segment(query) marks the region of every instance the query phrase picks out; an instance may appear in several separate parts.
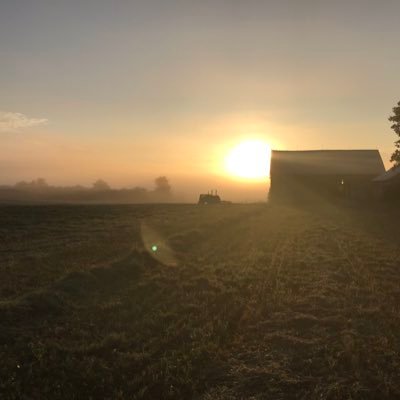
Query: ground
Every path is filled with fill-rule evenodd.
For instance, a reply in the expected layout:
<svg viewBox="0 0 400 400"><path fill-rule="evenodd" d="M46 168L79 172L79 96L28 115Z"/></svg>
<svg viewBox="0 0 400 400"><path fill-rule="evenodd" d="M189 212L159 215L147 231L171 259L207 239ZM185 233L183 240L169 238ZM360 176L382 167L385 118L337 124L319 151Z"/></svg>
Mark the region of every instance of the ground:
<svg viewBox="0 0 400 400"><path fill-rule="evenodd" d="M40 206L0 207L0 399L202 399L207 400L242 399L400 399L400 255L399 212L371 207L315 205L303 208L263 204L246 205Z"/></svg>

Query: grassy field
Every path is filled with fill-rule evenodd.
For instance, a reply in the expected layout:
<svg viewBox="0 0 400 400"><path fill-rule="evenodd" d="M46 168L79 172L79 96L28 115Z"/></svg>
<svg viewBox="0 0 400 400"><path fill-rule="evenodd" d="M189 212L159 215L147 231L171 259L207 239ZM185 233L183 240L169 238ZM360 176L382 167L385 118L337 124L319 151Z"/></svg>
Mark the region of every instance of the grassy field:
<svg viewBox="0 0 400 400"><path fill-rule="evenodd" d="M206 400L257 399L400 399L400 212L346 206L339 208L331 206L302 208L256 204L201 207L189 205L0 207L0 399L202 399Z"/></svg>

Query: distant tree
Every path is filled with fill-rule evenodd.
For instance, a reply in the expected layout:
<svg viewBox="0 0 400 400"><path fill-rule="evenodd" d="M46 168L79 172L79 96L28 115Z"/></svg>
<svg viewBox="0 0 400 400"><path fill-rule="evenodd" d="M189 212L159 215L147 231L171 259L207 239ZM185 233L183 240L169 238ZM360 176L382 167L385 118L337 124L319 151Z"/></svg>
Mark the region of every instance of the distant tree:
<svg viewBox="0 0 400 400"><path fill-rule="evenodd" d="M46 181L45 179L41 178L37 178L36 180L32 181L32 183L35 187L40 188L47 188L49 186Z"/></svg>
<svg viewBox="0 0 400 400"><path fill-rule="evenodd" d="M171 192L171 187L168 180L166 176L161 176L155 179L155 192L161 194L165 195L169 195Z"/></svg>
<svg viewBox="0 0 400 400"><path fill-rule="evenodd" d="M391 127L399 138L400 138L400 100L394 108L393 109L393 113L395 114L389 117L389 121L393 122L393 124ZM400 165L400 139L396 141L395 142L395 150L391 157L390 162L394 162L394 166L396 166Z"/></svg>
<svg viewBox="0 0 400 400"><path fill-rule="evenodd" d="M94 182L92 186L93 190L100 191L104 191L109 190L111 189L107 182L101 179L98 179L98 180Z"/></svg>
<svg viewBox="0 0 400 400"><path fill-rule="evenodd" d="M28 183L28 182L23 181L16 183L14 187L18 189L29 190L45 189L49 188L49 186L45 179L41 178L38 178Z"/></svg>
<svg viewBox="0 0 400 400"><path fill-rule="evenodd" d="M20 189L24 189L24 190L28 188L29 188L30 184L25 181L19 181L21 182L17 182L14 186L15 188Z"/></svg>

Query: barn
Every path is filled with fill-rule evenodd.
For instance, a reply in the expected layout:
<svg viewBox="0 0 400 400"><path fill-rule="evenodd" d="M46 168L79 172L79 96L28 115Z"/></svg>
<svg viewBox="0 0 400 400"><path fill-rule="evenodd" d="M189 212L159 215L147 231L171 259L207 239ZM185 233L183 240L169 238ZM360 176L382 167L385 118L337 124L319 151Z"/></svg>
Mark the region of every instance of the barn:
<svg viewBox="0 0 400 400"><path fill-rule="evenodd" d="M400 166L397 166L376 177L373 181L375 189L375 192L378 198L386 200L391 200L396 201L400 200Z"/></svg>
<svg viewBox="0 0 400 400"><path fill-rule="evenodd" d="M271 178L269 197L272 200L285 200L296 201L318 199L322 197L337 198L347 198L364 199L372 197L374 190L373 179L386 172L382 159L378 150L317 150L295 151L281 151L273 150L271 156L270 178Z"/></svg>

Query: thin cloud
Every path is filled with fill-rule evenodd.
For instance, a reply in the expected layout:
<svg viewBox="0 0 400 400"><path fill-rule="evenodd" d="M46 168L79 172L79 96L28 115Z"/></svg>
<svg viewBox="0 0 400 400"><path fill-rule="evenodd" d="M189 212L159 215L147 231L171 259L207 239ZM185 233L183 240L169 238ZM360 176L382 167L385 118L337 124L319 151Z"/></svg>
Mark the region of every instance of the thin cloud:
<svg viewBox="0 0 400 400"><path fill-rule="evenodd" d="M2 132L19 130L36 126L41 125L47 124L48 120L44 118L30 118L25 115L21 113L10 112L0 111L0 131Z"/></svg>

